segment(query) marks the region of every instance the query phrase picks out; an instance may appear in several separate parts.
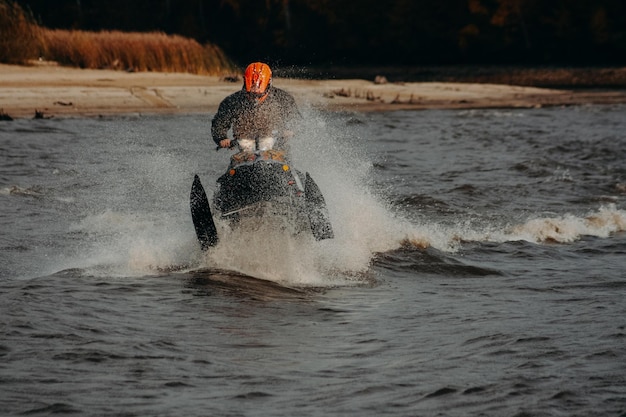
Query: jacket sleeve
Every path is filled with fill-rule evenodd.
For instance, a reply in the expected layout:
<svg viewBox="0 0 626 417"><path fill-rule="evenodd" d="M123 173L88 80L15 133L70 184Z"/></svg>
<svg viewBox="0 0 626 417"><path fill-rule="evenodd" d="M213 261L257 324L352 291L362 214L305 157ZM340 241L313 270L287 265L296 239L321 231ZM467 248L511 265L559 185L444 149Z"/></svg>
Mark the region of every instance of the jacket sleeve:
<svg viewBox="0 0 626 417"><path fill-rule="evenodd" d="M212 121L211 132L213 141L217 144L223 139L227 138L228 131L232 124L234 117L233 99L229 96L220 103L218 110Z"/></svg>
<svg viewBox="0 0 626 417"><path fill-rule="evenodd" d="M293 122L298 122L302 120L303 118L299 110L295 100L293 96L290 94L288 95L289 105L288 107L289 111L289 119Z"/></svg>
<svg viewBox="0 0 626 417"><path fill-rule="evenodd" d="M283 90L281 92L281 99L282 121L284 128L291 130L295 130L303 118L299 110L294 97L289 93Z"/></svg>

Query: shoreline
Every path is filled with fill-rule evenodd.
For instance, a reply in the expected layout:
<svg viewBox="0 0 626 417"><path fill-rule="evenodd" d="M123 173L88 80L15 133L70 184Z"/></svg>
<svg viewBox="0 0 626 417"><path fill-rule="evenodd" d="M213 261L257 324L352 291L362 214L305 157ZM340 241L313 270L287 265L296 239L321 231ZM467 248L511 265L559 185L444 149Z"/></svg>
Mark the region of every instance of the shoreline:
<svg viewBox="0 0 626 417"><path fill-rule="evenodd" d="M241 88L241 81L227 81L216 76L203 76L184 73L132 73L109 70L88 70L52 65L19 66L0 64L0 113L14 119L40 117L90 117L132 114L214 113L222 99ZM589 90L542 88L501 84L454 82L436 82L376 83L372 80L354 79L310 80L275 77L272 84L293 94L298 104L333 111L354 111L359 112L400 110L506 108L530 108L550 106L625 104L626 90Z"/></svg>

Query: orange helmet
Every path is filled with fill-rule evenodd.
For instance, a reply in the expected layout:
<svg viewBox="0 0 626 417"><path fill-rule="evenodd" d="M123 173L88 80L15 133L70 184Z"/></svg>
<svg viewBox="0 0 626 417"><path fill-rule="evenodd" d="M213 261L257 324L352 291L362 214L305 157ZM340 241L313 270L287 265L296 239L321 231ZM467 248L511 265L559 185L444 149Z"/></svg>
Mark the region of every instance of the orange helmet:
<svg viewBox="0 0 626 417"><path fill-rule="evenodd" d="M250 64L246 69L244 75L244 89L258 100L260 101L264 100L268 93L271 82L271 77L272 75L271 70L268 65L260 62L256 62Z"/></svg>

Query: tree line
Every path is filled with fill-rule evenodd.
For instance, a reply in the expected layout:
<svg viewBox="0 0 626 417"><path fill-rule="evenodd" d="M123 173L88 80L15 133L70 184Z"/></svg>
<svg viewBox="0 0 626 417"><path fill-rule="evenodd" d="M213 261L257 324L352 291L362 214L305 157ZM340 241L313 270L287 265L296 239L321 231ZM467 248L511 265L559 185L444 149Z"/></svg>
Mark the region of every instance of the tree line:
<svg viewBox="0 0 626 417"><path fill-rule="evenodd" d="M51 28L87 30L158 31L168 34L175 34L218 45L236 62L242 65L253 60L264 60L272 64L289 65L336 65L340 66L385 65L497 64L502 65L621 65L626 63L626 1L620 0L281 0L17 0L18 4L30 12L40 25Z"/></svg>

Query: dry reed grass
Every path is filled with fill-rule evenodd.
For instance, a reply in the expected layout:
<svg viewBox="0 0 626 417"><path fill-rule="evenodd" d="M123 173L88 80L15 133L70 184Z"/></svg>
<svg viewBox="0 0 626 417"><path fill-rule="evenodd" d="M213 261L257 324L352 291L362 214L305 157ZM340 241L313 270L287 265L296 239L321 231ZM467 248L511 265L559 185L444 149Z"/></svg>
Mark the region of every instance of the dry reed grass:
<svg viewBox="0 0 626 417"><path fill-rule="evenodd" d="M12 64L20 64L43 53L44 42L41 28L35 24L34 20L31 14L25 13L21 7L16 3L11 1L0 0L0 62Z"/></svg>
<svg viewBox="0 0 626 417"><path fill-rule="evenodd" d="M237 71L236 67L220 48L209 43L202 45L195 40L176 35L169 35L158 32L144 33L112 31L93 32L72 30L53 30L41 27L13 1L0 0L0 62L15 64L25 64L32 60L43 59L49 61L55 61L62 65L93 69L114 69L132 71L177 72L210 75L224 75Z"/></svg>
<svg viewBox="0 0 626 417"><path fill-rule="evenodd" d="M182 72L217 75L233 72L234 66L220 49L210 44L202 46L194 40L175 35L168 35L156 32L148 33L131 33L115 31L92 32L60 30L44 30L43 34L46 45L47 59L56 61L63 65L77 66L81 68L100 69L104 68L137 71Z"/></svg>

